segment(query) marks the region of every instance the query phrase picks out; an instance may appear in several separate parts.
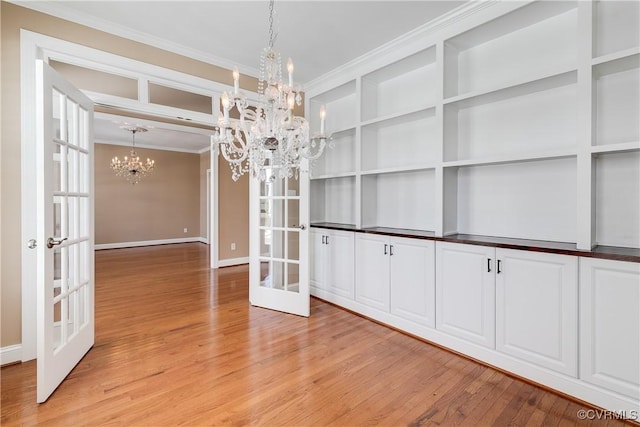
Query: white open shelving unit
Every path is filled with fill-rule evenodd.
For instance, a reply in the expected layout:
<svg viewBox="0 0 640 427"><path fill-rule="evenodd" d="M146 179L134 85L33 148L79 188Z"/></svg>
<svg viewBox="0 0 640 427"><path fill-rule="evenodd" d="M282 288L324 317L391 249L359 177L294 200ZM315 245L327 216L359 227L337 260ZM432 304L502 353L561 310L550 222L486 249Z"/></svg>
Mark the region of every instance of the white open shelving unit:
<svg viewBox="0 0 640 427"><path fill-rule="evenodd" d="M358 228L381 227L430 231L437 237L466 234L575 243L578 249L589 250L598 245L638 248L640 244L640 90L639 1L536 1L525 4L505 2L487 6L452 23L414 36L401 47L388 47L309 84L307 88L307 111L313 133L319 129L319 109L324 104L327 112L326 130L334 133L335 149L328 149L312 170L311 199L312 221L345 224Z"/></svg>

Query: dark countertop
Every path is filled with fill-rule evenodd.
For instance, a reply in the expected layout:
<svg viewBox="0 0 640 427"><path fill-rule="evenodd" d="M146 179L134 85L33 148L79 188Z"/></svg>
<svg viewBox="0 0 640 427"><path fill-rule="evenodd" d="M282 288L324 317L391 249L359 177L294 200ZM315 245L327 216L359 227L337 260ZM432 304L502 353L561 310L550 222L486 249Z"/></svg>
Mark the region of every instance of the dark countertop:
<svg viewBox="0 0 640 427"><path fill-rule="evenodd" d="M364 228L360 229L351 224L344 224L320 222L322 223L312 223L310 227L384 235L395 237L401 237L440 241L465 244L480 245L501 248L533 251L615 260L640 263L640 249L605 246L596 246L592 251L578 250L574 243L569 243L521 239L496 237L462 234L456 234L443 237L435 237L435 233L428 231L379 227Z"/></svg>

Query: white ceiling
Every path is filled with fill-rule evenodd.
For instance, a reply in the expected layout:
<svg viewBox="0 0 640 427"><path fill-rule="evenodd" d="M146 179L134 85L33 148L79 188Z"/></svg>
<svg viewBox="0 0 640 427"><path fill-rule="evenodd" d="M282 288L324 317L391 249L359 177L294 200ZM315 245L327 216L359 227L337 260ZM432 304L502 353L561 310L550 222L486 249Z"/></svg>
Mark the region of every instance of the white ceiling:
<svg viewBox="0 0 640 427"><path fill-rule="evenodd" d="M243 73L256 76L260 52L268 43L269 1L156 1L19 1L15 3L72 21L228 68L237 65ZM279 0L275 2L277 38L275 45L284 58L291 57L295 64L294 78L297 83L304 84L372 50L461 6L465 1L444 0L382 1L356 0L331 1L327 0ZM145 123L155 129L136 137L142 144L162 148L175 147L174 141L180 136L182 142L176 148L188 151L199 151L209 146L209 141L199 129L190 138L183 129L179 131L161 124ZM129 140L116 122L122 119L96 119L95 133L97 141L118 143ZM181 132L173 136L169 132Z"/></svg>

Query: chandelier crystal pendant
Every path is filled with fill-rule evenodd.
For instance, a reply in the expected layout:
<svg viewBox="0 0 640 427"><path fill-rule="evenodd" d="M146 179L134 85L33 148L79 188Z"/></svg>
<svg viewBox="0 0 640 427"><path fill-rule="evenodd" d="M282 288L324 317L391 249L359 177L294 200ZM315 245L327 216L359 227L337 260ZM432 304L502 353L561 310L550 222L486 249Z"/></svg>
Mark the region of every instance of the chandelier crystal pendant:
<svg viewBox="0 0 640 427"><path fill-rule="evenodd" d="M130 157L126 156L121 161L117 156L112 159L110 167L117 176L124 177L129 183L134 184L139 183L141 179L149 175L154 171L155 165L155 161L148 158L145 163L141 161L135 150L135 134L139 132L146 132L148 129L142 127L132 126L123 126L120 128L132 133L132 149L130 152Z"/></svg>
<svg viewBox="0 0 640 427"><path fill-rule="evenodd" d="M293 115L294 106L303 104L301 88L293 83L293 63L290 57L287 62L288 82L283 82L280 53L273 49L276 36L273 29L274 11L274 0L271 0L269 6L269 46L263 49L260 59L260 69L258 87L258 106L249 106L246 96L239 90L239 73L236 66L233 71L234 85L233 93L223 93L221 99L224 114L219 119L216 133L214 137L215 146L229 164L232 171L232 177L235 182L246 173L262 181L278 178L298 178L301 159L307 159L312 163L322 155L326 145L333 146L331 135L325 134L325 110L321 110L321 128L318 134L310 136L309 124L305 118ZM235 106L239 114L239 119L231 120L229 112Z"/></svg>

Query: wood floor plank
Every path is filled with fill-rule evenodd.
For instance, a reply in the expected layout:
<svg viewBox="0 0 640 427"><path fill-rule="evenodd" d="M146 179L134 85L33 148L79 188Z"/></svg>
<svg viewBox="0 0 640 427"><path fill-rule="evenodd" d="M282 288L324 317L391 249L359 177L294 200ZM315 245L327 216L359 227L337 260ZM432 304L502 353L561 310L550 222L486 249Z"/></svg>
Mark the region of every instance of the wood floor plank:
<svg viewBox="0 0 640 427"><path fill-rule="evenodd" d="M248 299L248 267L239 266L210 271L208 246L197 243L100 251L96 253L96 344L45 404L36 404L35 361L1 368L1 426L35 425L74 426L264 425L268 426L427 425L588 425L575 417L581 405L313 298L309 319L249 306ZM607 425L623 425L617 419Z"/></svg>

